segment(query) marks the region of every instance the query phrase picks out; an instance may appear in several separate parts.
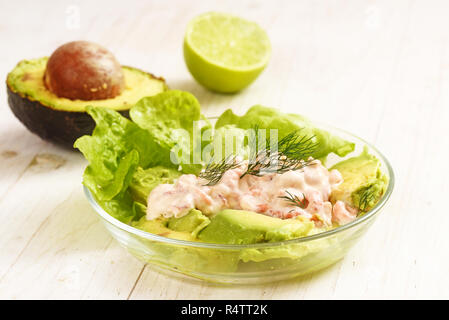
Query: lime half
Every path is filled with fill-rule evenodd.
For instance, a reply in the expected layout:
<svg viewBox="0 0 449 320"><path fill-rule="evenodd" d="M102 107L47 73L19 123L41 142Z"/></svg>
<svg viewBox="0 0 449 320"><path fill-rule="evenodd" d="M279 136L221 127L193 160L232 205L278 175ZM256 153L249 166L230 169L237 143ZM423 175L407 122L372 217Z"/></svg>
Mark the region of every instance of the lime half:
<svg viewBox="0 0 449 320"><path fill-rule="evenodd" d="M254 81L266 66L270 58L271 48L268 36L257 24L232 15L212 12L200 15L193 19L188 25L184 41L184 59L191 74L200 84L213 91L228 93L240 91Z"/></svg>

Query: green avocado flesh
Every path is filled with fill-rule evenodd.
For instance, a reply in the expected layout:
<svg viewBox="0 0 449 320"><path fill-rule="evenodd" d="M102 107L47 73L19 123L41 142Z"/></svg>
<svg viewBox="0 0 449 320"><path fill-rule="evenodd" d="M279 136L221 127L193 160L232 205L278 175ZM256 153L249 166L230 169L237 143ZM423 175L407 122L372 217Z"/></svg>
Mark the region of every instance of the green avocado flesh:
<svg viewBox="0 0 449 320"><path fill-rule="evenodd" d="M210 223L210 219L205 216L198 210L192 209L188 214L182 217L178 218L162 219L148 220L144 217L137 221L132 223L133 226L142 230L155 234L174 239L193 241L198 241L196 235Z"/></svg>
<svg viewBox="0 0 449 320"><path fill-rule="evenodd" d="M85 101L81 100L72 100L65 98L58 97L47 89L44 84L43 79L48 59L47 57L30 60L23 60L8 74L7 81L8 86L12 92L17 93L26 98L32 101L38 101L43 105L56 110L75 112L85 112L86 106L105 107L116 110L126 110L133 106L142 98L148 96L152 96L166 90L166 85L163 79L159 79L149 74L134 68L122 66L125 80L125 88L119 96L111 99Z"/></svg>
<svg viewBox="0 0 449 320"><path fill-rule="evenodd" d="M192 209L188 214L180 218L176 218L148 220L144 217L137 221L132 223L134 227L151 233L174 239L214 243L231 244L248 244L264 242L275 242L293 239L303 237L313 233L314 227L314 223L310 221L305 221L298 219L288 219L284 220L267 216L254 212L239 210L224 210L220 212L211 219L202 214L200 210Z"/></svg>
<svg viewBox="0 0 449 320"><path fill-rule="evenodd" d="M188 214L182 217L178 218L170 218L167 225L169 229L181 232L189 232L192 236L196 237L198 233L206 227L210 223L210 219L204 215L203 215L201 211L192 208Z"/></svg>
<svg viewBox="0 0 449 320"><path fill-rule="evenodd" d="M179 240L196 241L196 238L187 232L181 231L182 232L172 230L167 227L167 221L164 219L147 220L146 217L143 217L139 220L131 223L132 226L147 232L157 235Z"/></svg>
<svg viewBox="0 0 449 320"><path fill-rule="evenodd" d="M193 209L186 215L179 218L160 219L148 220L144 217L137 221L132 223L133 226L142 230L155 234L175 239L213 243L230 244L250 244L264 242L277 242L306 236L313 232L314 228L314 223L310 221L305 221L298 219L288 219L284 220L267 216L253 212L238 210L224 210L220 212L211 219L202 214L199 210Z"/></svg>
<svg viewBox="0 0 449 320"><path fill-rule="evenodd" d="M388 178L382 172L380 167L382 163L374 156L369 154L366 147L360 155L340 162L331 167L331 169L337 169L342 175L343 179L343 183L333 190L330 199L333 203L338 200L341 200L351 204L363 211L365 211L373 207L384 193L388 184Z"/></svg>
<svg viewBox="0 0 449 320"><path fill-rule="evenodd" d="M139 166L134 174L129 186L129 190L135 201L146 204L148 196L155 187L160 184L164 184L173 183L173 181L181 175L181 172L174 169L166 168L161 166L157 166L151 168L143 169Z"/></svg>
<svg viewBox="0 0 449 320"><path fill-rule="evenodd" d="M223 210L214 217L206 228L199 233L198 237L201 241L214 243L231 244L248 244L264 242L274 242L292 239L305 236L314 228L314 223L310 221L302 221L298 219L288 219L284 220L267 216L253 212L238 210Z"/></svg>

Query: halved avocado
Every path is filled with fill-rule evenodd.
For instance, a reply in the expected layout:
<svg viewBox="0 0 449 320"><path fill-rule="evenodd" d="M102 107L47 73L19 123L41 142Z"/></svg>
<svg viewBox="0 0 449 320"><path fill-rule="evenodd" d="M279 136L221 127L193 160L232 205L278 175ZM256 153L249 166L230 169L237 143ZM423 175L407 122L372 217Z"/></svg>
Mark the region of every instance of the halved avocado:
<svg viewBox="0 0 449 320"><path fill-rule="evenodd" d="M131 67L122 66L125 82L125 87L121 94L111 99L85 101L81 100L75 100L59 97L47 89L44 83L44 75L47 63L48 57L21 61L7 76L8 103L13 113L29 130L44 139L72 148L74 141L81 136L92 133L95 124L91 117L85 112L86 106L96 106L110 108L120 112L124 116L129 117L129 109L143 97L155 95L168 89L164 79Z"/></svg>

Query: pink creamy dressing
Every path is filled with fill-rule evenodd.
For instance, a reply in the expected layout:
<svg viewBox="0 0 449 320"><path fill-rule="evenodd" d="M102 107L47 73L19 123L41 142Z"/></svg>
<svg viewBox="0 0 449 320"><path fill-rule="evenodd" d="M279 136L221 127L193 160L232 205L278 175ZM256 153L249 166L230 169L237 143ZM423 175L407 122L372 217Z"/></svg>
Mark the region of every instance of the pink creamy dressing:
<svg viewBox="0 0 449 320"><path fill-rule="evenodd" d="M247 168L247 162L243 162L239 167L225 172L220 182L212 186L206 186L207 181L192 174L181 175L173 184L162 184L153 189L148 199L147 219L151 220L160 217L182 217L195 207L206 215L212 215L224 209L234 209L251 211L283 219L293 218L299 216L314 220L318 223L329 225L333 222L344 224L356 218L357 210L351 208L341 201L337 201L333 206L329 200L329 196L333 189L343 181L341 174L338 170L328 171L319 160L314 160L313 164L308 166L301 170L291 171L282 174L272 173L261 176L246 175L240 178ZM286 190L301 199L305 196L307 205L304 209L294 205L279 197L286 196Z"/></svg>

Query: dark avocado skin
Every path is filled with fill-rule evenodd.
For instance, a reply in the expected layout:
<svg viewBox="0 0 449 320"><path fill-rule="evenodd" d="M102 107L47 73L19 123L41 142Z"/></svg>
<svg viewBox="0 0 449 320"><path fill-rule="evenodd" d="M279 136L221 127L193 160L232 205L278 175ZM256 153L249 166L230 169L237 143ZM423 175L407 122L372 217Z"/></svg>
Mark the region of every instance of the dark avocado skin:
<svg viewBox="0 0 449 320"><path fill-rule="evenodd" d="M53 142L61 146L74 150L73 145L76 139L86 134L90 135L95 127L95 121L85 112L72 112L57 110L53 109L42 104L38 101L34 101L30 100L26 97L12 91L7 84L8 102L11 110L18 119L32 132L45 140ZM129 110L119 111L123 116L129 118Z"/></svg>

